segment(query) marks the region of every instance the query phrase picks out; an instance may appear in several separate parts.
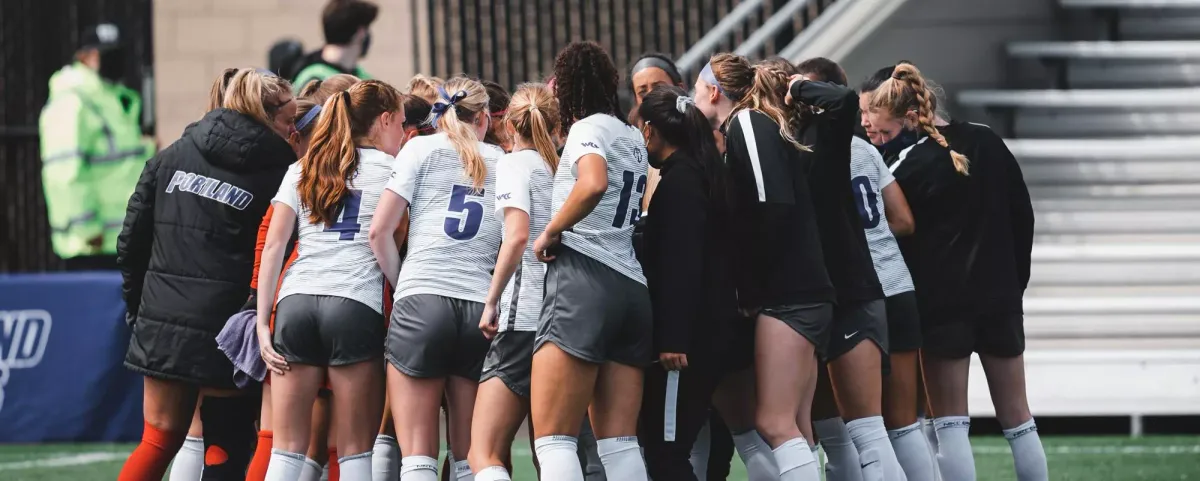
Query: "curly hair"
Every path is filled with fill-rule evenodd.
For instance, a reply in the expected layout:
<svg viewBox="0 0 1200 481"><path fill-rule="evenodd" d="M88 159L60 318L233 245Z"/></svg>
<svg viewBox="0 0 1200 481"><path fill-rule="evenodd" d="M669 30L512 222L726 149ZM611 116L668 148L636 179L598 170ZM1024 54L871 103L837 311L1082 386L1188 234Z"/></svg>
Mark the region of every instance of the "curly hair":
<svg viewBox="0 0 1200 481"><path fill-rule="evenodd" d="M620 73L603 47L592 41L575 41L563 48L556 57L554 70L555 82L555 91L560 107L561 128L565 131L576 121L597 113L610 115L624 121L618 99Z"/></svg>

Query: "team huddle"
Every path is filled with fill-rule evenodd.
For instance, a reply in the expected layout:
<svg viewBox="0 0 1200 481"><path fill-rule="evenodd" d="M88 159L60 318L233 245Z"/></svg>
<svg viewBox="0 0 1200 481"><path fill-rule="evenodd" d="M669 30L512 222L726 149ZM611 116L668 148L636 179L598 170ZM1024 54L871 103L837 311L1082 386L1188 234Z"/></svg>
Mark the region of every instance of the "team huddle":
<svg viewBox="0 0 1200 481"><path fill-rule="evenodd" d="M440 479L511 480L513 439L527 419L539 480L582 481L595 469L612 481L723 479L730 455L717 449L724 438L737 450L752 480L821 480L818 447L824 449L826 480L972 480L976 476L967 432L966 379L971 353L980 354L1020 481L1048 480L1044 453L1024 395L1021 297L1028 282L1033 216L1020 170L998 137L984 126L946 120L937 110L937 90L909 62L887 67L853 90L840 66L828 60L752 62L734 54L715 54L692 83L665 56L645 55L625 75L636 102L628 113L618 103L621 75L599 44L576 41L559 52L549 82L522 84L511 95L497 85L462 76L444 80L418 76L404 94L387 83L344 75L309 82L293 97L290 83L266 71L230 69L214 83L210 112L148 164L130 203L118 250L134 335L126 365L146 375L146 432L119 479L161 479L172 456L177 470L186 451L202 453L204 479L293 480L439 480L440 418L445 410L448 461Z"/></svg>

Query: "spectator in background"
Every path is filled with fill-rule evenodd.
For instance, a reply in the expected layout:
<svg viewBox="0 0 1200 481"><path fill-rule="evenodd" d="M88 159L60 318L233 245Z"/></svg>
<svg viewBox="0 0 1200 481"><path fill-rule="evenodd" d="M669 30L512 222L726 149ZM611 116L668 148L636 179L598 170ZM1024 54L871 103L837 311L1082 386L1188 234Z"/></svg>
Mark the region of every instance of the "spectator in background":
<svg viewBox="0 0 1200 481"><path fill-rule="evenodd" d="M50 95L39 119L40 128L43 187L45 191L54 251L71 270L114 269L117 240L125 214L125 207L146 161L154 152L154 145L143 137L140 125L141 98L136 92L120 84L125 52L121 45L119 28L112 24L102 24L86 29L72 63L52 75L49 86Z"/></svg>
<svg viewBox="0 0 1200 481"><path fill-rule="evenodd" d="M362 0L330 0L323 11L322 17L323 31L326 43L323 47L307 55L300 63L293 84L297 89L301 88L313 79L324 79L337 74L350 74L364 80L372 78L358 65L359 60L366 57L371 43L370 27L378 15L378 6L374 3Z"/></svg>

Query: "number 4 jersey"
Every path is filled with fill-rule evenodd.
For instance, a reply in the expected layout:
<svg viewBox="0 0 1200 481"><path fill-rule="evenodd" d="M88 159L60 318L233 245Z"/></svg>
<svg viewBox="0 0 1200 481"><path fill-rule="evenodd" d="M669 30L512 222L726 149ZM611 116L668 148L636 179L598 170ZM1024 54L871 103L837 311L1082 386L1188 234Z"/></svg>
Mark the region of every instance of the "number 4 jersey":
<svg viewBox="0 0 1200 481"><path fill-rule="evenodd" d="M553 196L553 210L555 215L561 209L576 182L578 174L576 162L585 155L596 154L604 158L607 164L608 188L594 210L562 235L563 244L593 259L642 284L646 283L641 266L635 256L632 241L633 228L639 217L642 197L645 191L648 166L644 142L638 130L610 115L595 114L578 121L571 126L554 181Z"/></svg>
<svg viewBox="0 0 1200 481"><path fill-rule="evenodd" d="M430 294L482 303L486 297L501 240L501 226L495 215L495 166L503 152L495 146L478 142L477 147L487 167L487 175L482 188L475 188L472 180L467 174L462 161L445 133L411 139L398 154L387 188L409 201L410 214L407 255L402 264L394 298L398 301L404 297L419 294Z"/></svg>
<svg viewBox="0 0 1200 481"><path fill-rule="evenodd" d="M293 164L283 179L279 193L272 201L286 205L296 212L299 232L298 257L285 273L277 300L292 294L327 295L343 297L358 301L382 313L383 293L383 275L368 242L368 234L374 213L381 194L390 177L394 158L386 153L372 149L358 149L359 161L358 170L348 182L349 193L339 205L335 222L329 225L312 223L309 219L310 208L301 205L297 188L300 177L300 162Z"/></svg>

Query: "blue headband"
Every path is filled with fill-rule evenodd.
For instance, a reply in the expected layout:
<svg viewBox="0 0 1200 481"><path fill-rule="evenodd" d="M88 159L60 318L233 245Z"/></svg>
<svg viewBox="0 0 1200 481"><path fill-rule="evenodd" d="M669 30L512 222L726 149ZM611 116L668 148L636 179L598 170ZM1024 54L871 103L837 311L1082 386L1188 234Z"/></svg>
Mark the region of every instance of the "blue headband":
<svg viewBox="0 0 1200 481"><path fill-rule="evenodd" d="M312 123L315 118L319 115L322 110L322 105L317 104L303 116L300 120L295 123L295 129L299 132L303 131L308 126Z"/></svg>
<svg viewBox="0 0 1200 481"><path fill-rule="evenodd" d="M707 63L699 74L699 78L712 85L718 89L719 93L729 98L717 79L712 69L711 63Z"/></svg>
<svg viewBox="0 0 1200 481"><path fill-rule="evenodd" d="M465 98L469 93L465 90L460 90L451 96L443 87L439 86L437 90L442 100L434 104L431 109L433 115L431 124L435 125L440 117L442 115L451 108L459 101Z"/></svg>

